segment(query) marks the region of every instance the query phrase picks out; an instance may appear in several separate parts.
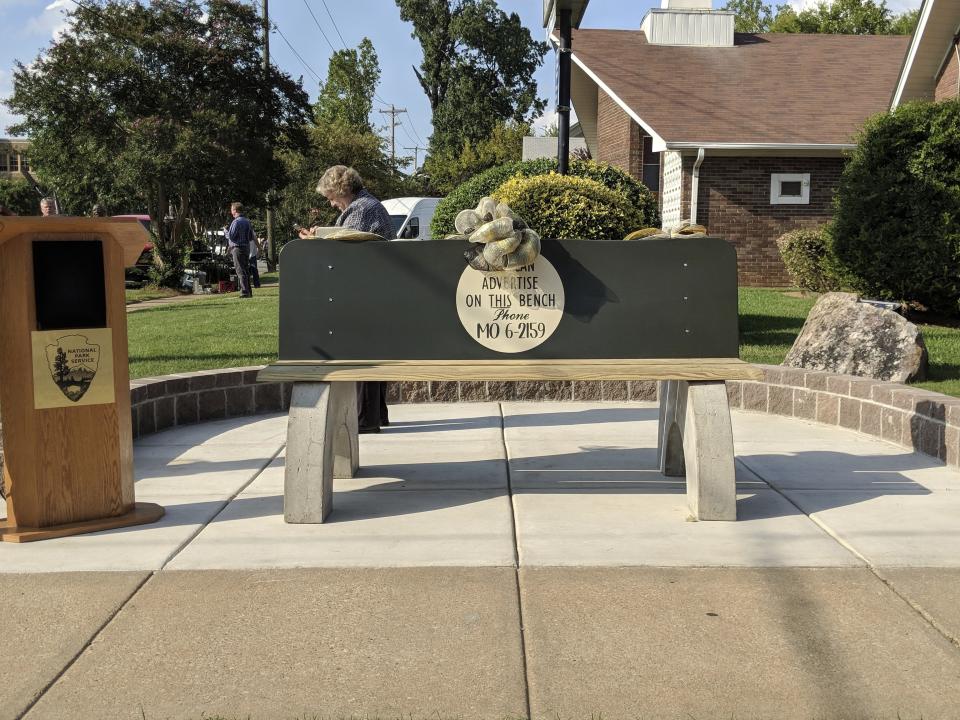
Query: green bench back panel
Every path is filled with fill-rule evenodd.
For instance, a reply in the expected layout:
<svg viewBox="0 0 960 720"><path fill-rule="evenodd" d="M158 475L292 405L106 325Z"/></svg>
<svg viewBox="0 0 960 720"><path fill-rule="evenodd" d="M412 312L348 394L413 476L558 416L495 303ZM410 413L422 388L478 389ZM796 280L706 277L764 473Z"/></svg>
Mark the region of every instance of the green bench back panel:
<svg viewBox="0 0 960 720"><path fill-rule="evenodd" d="M542 253L556 269L562 281L566 299L563 317L555 332L538 347L519 353L498 353L480 344L466 332L457 314L456 289L466 263L462 254L470 245L460 241L355 242L326 240L295 240L284 246L281 257L279 360L291 361L359 360L598 359L736 358L738 354L737 264L734 248L718 237L629 241L543 240Z"/></svg>

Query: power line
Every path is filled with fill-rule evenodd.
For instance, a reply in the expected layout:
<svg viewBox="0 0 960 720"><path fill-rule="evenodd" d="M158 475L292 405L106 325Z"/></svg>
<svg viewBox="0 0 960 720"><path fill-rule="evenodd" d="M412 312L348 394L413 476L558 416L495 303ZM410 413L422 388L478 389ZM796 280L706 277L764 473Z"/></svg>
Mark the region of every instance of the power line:
<svg viewBox="0 0 960 720"><path fill-rule="evenodd" d="M341 41L344 50L348 49L347 44L340 30L338 25L329 8L325 0L321 1L334 28ZM411 128L416 137L414 138L402 123L398 123L404 131L411 143L423 145L423 141L415 127L411 125ZM315 15L306 0L303 1L328 44L329 44L333 50L333 45L327 37ZM375 99L384 105L392 105L374 91L373 95Z"/></svg>
<svg viewBox="0 0 960 720"><path fill-rule="evenodd" d="M307 8L310 14L324 39L331 48L332 52L338 52L334 46L327 36L314 13L307 0L303 0L304 4ZM335 28L337 26L334 24ZM339 29L338 32L339 35Z"/></svg>
<svg viewBox="0 0 960 720"><path fill-rule="evenodd" d="M341 33L340 32L336 22L333 17L327 5L326 0L321 0L327 13L330 18L339 37L345 49L346 49L346 43Z"/></svg>
<svg viewBox="0 0 960 720"><path fill-rule="evenodd" d="M318 83L322 83L322 79L302 57L283 34L278 25L274 22L272 25L274 31L278 33L290 49L303 65L313 76Z"/></svg>

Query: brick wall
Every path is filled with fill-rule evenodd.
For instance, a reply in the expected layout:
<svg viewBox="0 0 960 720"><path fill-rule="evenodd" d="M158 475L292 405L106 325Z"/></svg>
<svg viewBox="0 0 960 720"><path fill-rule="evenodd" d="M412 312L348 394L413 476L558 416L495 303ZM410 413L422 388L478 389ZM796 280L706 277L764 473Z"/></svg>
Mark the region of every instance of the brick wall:
<svg viewBox="0 0 960 720"><path fill-rule="evenodd" d="M958 77L960 77L960 63L957 56L957 46L955 45L951 48L950 55L938 80L935 90L935 100L938 101L958 97Z"/></svg>
<svg viewBox="0 0 960 720"><path fill-rule="evenodd" d="M606 93L598 92L598 137L597 160L609 163L625 170L637 179L642 179L642 148L639 127Z"/></svg>
<svg viewBox="0 0 960 720"><path fill-rule="evenodd" d="M832 219L832 201L844 162L842 158L788 157L724 157L707 155L700 167L698 199L698 222L707 226L711 235L723 238L734 245L737 251L739 283L748 286L786 286L792 283L782 263L775 241L783 233L796 228L816 226ZM810 203L806 205L770 205L770 182L772 173L810 173ZM694 157L685 157L683 163L683 184L682 211L684 219L690 216L690 192Z"/></svg>
<svg viewBox="0 0 960 720"><path fill-rule="evenodd" d="M843 158L739 157L712 156L708 153L701 167L698 197L698 222L707 226L711 234L731 242L737 250L740 284L748 286L787 286L792 283L782 263L775 241L783 233L796 228L814 226L827 222L832 218L832 200L843 165ZM620 167L642 180L642 146L639 126L605 93L600 92L598 98L598 160ZM809 205L770 205L770 177L771 173L811 173L810 201ZM684 157L681 191L681 218L690 218L690 194L694 156Z"/></svg>

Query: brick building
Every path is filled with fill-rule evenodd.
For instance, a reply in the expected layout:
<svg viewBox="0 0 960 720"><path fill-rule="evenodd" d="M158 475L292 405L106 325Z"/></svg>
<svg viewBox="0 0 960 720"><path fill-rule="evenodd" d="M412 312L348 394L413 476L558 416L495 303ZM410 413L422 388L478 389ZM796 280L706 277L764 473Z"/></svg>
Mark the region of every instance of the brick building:
<svg viewBox="0 0 960 720"><path fill-rule="evenodd" d="M737 248L741 285L789 285L775 242L778 236L793 228L823 224L832 217L832 199L844 162L843 153L855 146L854 135L866 118L887 110L910 38L902 36L864 36L734 33L734 13L710 10L709 0L665 0L664 8L650 10L638 31L583 29L573 33L572 101L592 157L624 168L659 194L665 228L688 219L707 226L711 235L725 238Z"/></svg>
<svg viewBox="0 0 960 720"><path fill-rule="evenodd" d="M28 155L29 147L29 141L20 139L14 139L0 138L0 179L21 179L20 170L30 170Z"/></svg>
<svg viewBox="0 0 960 720"><path fill-rule="evenodd" d="M893 96L891 109L911 100L939 101L960 97L960 0L923 0L917 27L907 50Z"/></svg>

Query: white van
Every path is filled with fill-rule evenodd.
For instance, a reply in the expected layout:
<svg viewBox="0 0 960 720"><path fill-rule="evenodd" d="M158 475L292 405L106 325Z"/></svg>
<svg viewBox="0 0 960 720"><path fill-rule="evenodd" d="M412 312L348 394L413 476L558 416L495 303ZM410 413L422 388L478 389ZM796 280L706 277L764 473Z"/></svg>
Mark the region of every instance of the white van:
<svg viewBox="0 0 960 720"><path fill-rule="evenodd" d="M406 197L402 198L389 199L382 201L390 216L397 239L404 240L423 240L430 239L430 225L437 205L442 198Z"/></svg>

